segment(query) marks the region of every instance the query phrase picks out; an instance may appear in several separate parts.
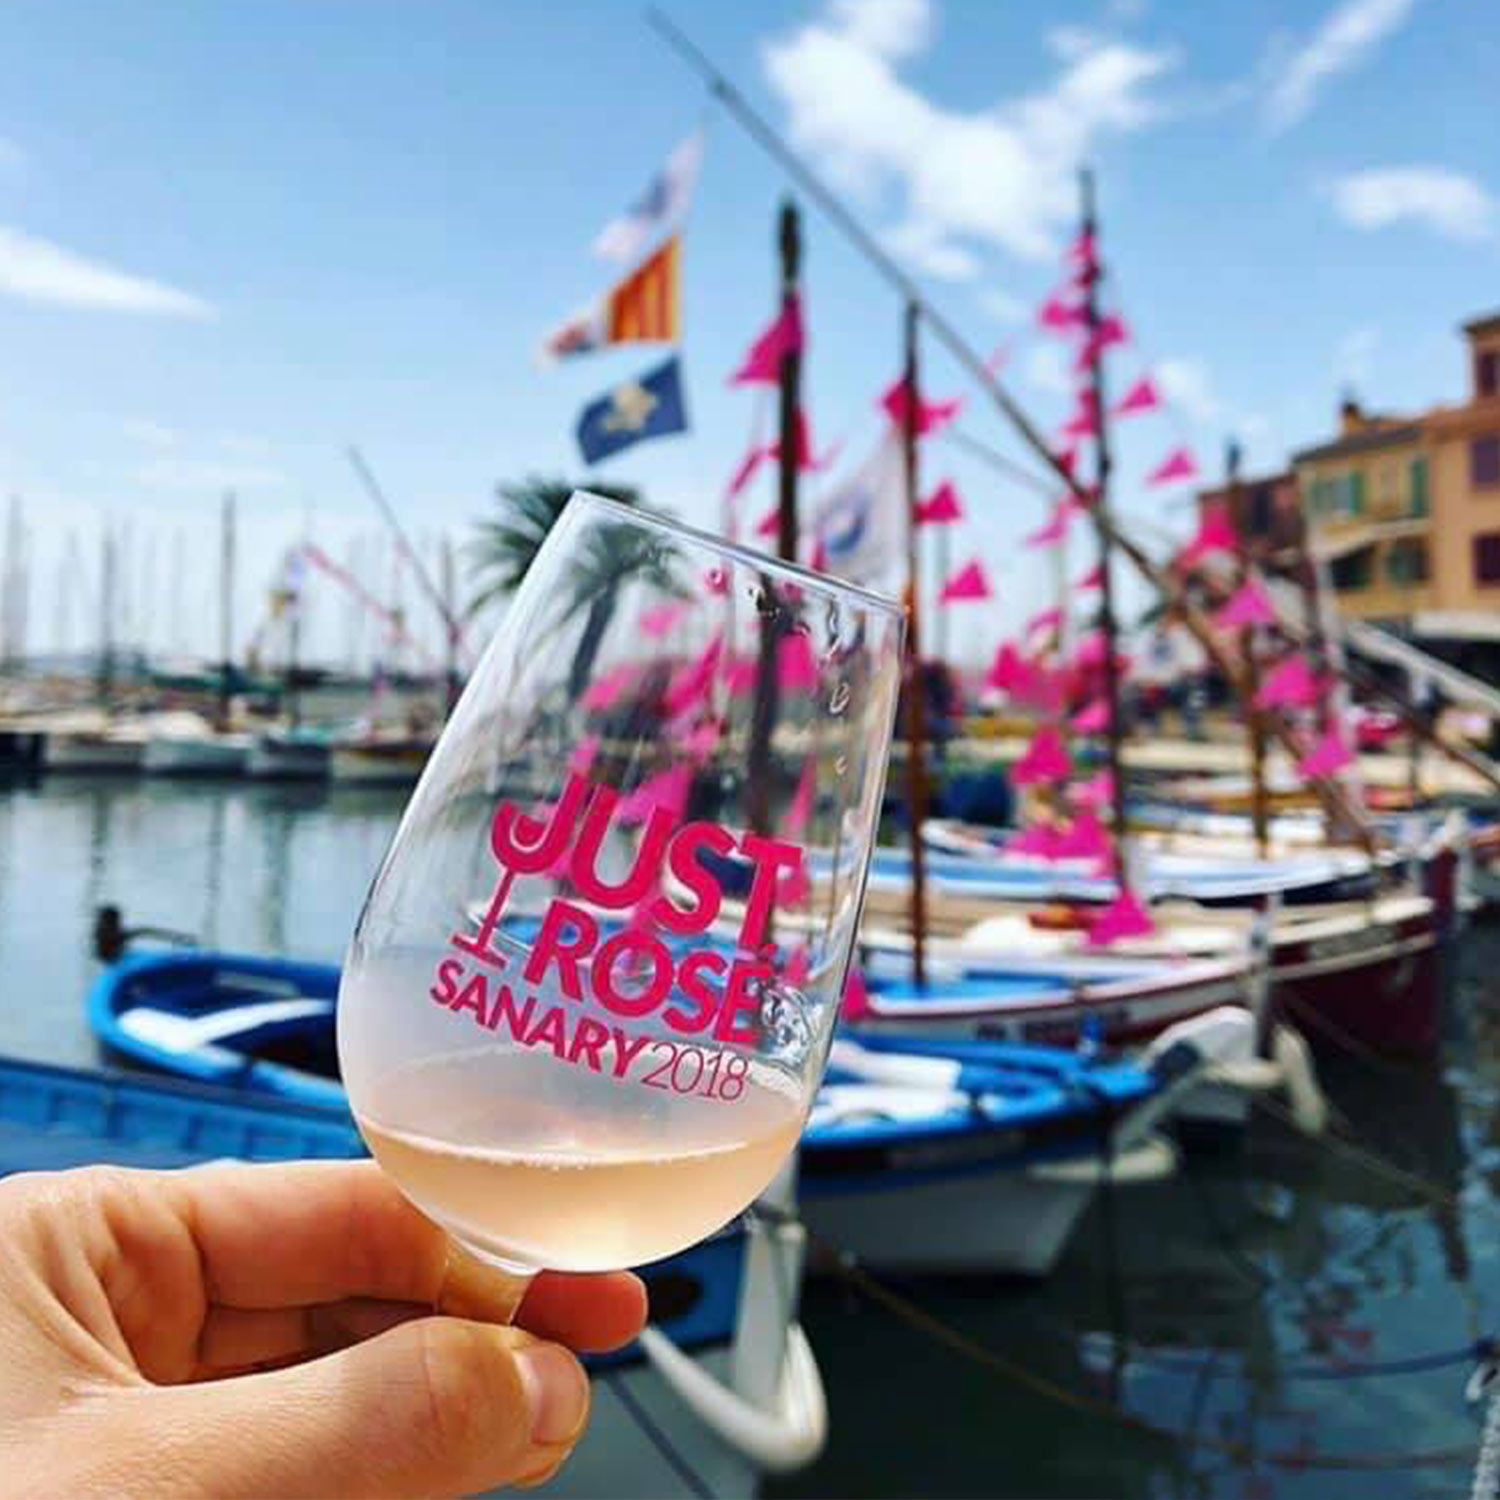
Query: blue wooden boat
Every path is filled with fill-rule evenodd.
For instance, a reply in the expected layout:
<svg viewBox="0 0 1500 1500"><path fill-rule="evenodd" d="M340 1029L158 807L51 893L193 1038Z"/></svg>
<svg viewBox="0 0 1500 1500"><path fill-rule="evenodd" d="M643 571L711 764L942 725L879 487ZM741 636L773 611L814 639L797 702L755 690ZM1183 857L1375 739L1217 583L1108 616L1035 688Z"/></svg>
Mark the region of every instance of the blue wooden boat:
<svg viewBox="0 0 1500 1500"><path fill-rule="evenodd" d="M871 1035L841 1042L801 1145L802 1205L810 1224L870 1264L893 1269L976 1270L1039 1273L1050 1268L1099 1179L1099 1162L1109 1157L1124 1178L1159 1176L1175 1169L1175 1156L1151 1130L1200 1057L1147 1069L1056 1048L952 1038ZM88 998L90 1023L104 1045L146 1066L307 1105L344 1110L333 1039L338 970L333 966L192 950L133 954L104 970ZM1249 1014L1235 1007L1236 1018L1249 1028Z"/></svg>

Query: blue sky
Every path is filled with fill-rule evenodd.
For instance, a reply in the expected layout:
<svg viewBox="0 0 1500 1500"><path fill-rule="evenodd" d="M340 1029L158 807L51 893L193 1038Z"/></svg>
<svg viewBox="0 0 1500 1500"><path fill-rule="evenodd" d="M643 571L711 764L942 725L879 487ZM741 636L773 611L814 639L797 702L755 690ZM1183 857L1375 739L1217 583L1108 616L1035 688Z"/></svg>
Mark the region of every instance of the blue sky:
<svg viewBox="0 0 1500 1500"><path fill-rule="evenodd" d="M571 428L582 403L660 357L642 347L536 368L538 337L611 277L588 246L684 133L707 119L707 160L685 237L684 350L693 434L640 448L603 469L691 519L709 522L748 433L754 398L723 379L771 311L773 214L785 183L626 3L457 3L11 3L0 10L0 350L0 489L23 496L32 533L31 644L83 633L100 515L130 518L132 628L162 646L211 638L212 526L221 490L239 491L247 528L240 615L248 631L277 550L305 527L341 556L356 538L374 583L378 527L341 454L359 441L417 534L463 533L497 479L535 471L578 473ZM1494 161L1500 22L1491 0L1359 0L1203 5L1181 0L1093 0L1044 8L966 0L799 0L793 3L669 7L777 125L791 132L978 345L1012 345L1006 378L1047 425L1065 411L1058 352L1030 328L1030 312L1057 280L1080 156L1099 170L1105 258L1137 342L1116 359L1116 382L1153 367L1173 396L1171 411L1122 429L1120 504L1147 525L1181 524L1182 508L1136 483L1162 451L1186 438L1212 472L1230 430L1266 465L1326 431L1343 381L1374 405L1398 409L1462 395L1459 320L1500 305L1500 169ZM900 330L895 300L812 210L807 214L808 404L819 442L844 438L849 459L875 435L870 402L895 371ZM984 555L1001 596L969 637L986 644L1043 601L1046 569L1014 543L1041 518L1038 501L934 439L923 456L927 476L957 480L972 518L952 542L955 559ZM967 390L966 429L1017 452L982 400L930 346L927 385L936 396ZM344 606L326 595L311 606L314 646L332 654L349 645ZM70 531L87 557L83 586L57 601Z"/></svg>

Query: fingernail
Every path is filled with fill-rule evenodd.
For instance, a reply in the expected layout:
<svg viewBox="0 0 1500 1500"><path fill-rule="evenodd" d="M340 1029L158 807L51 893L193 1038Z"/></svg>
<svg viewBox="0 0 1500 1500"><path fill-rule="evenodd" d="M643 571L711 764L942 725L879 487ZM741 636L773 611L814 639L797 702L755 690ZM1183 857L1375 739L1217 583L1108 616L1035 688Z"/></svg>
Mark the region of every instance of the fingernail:
<svg viewBox="0 0 1500 1500"><path fill-rule="evenodd" d="M575 1437L584 1419L588 1404L588 1382L583 1368L572 1354L556 1344L538 1343L517 1352L517 1361L526 1391L531 1418L530 1433L534 1444L553 1444Z"/></svg>

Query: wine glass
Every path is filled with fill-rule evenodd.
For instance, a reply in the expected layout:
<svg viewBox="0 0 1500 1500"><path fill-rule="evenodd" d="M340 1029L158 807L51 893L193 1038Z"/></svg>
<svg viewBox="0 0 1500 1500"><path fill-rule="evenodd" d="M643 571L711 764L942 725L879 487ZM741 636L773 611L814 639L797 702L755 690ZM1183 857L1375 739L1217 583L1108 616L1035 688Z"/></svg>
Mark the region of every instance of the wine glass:
<svg viewBox="0 0 1500 1500"><path fill-rule="evenodd" d="M432 755L373 883L348 952L338 1003L338 1052L352 1110L370 1149L405 1194L470 1252L512 1273L623 1268L673 1254L731 1220L767 1185L798 1139L822 1072L851 955L880 808L900 673L902 617L894 601L700 534L658 515L576 492L538 553Z"/></svg>

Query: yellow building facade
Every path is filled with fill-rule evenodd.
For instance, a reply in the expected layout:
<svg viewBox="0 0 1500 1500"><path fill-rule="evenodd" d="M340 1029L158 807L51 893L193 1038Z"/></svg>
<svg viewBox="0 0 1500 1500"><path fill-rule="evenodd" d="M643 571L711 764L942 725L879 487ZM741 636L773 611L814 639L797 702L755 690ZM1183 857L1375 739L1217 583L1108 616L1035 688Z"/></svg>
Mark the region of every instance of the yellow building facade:
<svg viewBox="0 0 1500 1500"><path fill-rule="evenodd" d="M1366 414L1352 400L1343 403L1339 436L1294 455L1293 463L1313 551L1327 566L1341 612L1350 617L1387 624L1422 637L1500 640L1500 314L1465 324L1470 368L1470 399L1461 405L1437 408L1409 417Z"/></svg>

